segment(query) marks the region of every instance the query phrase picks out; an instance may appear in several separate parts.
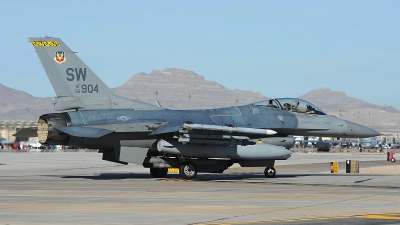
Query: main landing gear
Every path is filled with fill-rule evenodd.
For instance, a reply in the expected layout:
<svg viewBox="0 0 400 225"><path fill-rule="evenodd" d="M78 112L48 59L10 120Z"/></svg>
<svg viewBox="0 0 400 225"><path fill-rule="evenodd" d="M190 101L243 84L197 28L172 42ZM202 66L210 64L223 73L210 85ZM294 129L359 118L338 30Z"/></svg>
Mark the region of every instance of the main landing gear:
<svg viewBox="0 0 400 225"><path fill-rule="evenodd" d="M269 166L265 168L264 173L267 178L273 178L275 176L276 172L275 168L271 166Z"/></svg>
<svg viewBox="0 0 400 225"><path fill-rule="evenodd" d="M197 175L197 167L194 163L189 161L185 161L180 165L179 170L180 175L183 179L190 180L195 179L195 178ZM165 178L168 173L168 168L150 168L150 172L153 177L156 178Z"/></svg>
<svg viewBox="0 0 400 225"><path fill-rule="evenodd" d="M197 169L196 165L192 162L188 161L182 163L179 169L179 172L182 178L185 179L190 180L195 179L195 178L197 174Z"/></svg>
<svg viewBox="0 0 400 225"><path fill-rule="evenodd" d="M150 168L150 172L153 177L156 178L164 178L168 173L168 168Z"/></svg>
<svg viewBox="0 0 400 225"><path fill-rule="evenodd" d="M200 172L213 173L221 173L226 169L233 164L227 164L225 165L221 163L222 165L223 166L219 165L219 167L211 168L211 171L209 167L205 168L205 166L203 165L212 166L211 164L198 164L188 160L187 161L179 160L181 161L176 161L169 164L174 168L179 167L179 173L182 178L186 180L191 180L195 179L200 167ZM150 168L150 172L153 177L156 178L165 178L168 173L168 168ZM267 166L264 171L264 174L266 178L271 178L275 177L276 173L274 166ZM199 165L199 168L196 166Z"/></svg>

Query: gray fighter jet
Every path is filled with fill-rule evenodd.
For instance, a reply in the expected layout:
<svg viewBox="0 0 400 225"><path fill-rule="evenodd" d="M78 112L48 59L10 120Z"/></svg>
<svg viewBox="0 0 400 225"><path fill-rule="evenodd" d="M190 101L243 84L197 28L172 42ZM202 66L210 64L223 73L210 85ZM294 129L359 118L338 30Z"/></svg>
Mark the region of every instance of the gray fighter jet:
<svg viewBox="0 0 400 225"><path fill-rule="evenodd" d="M273 99L248 105L214 109L192 110L172 110L115 95L75 53L58 38L29 38L39 57L57 95L53 100L55 110L65 112L46 114L39 117L37 128L37 134L42 144L76 146L74 147L97 149L103 154L103 160L124 164L133 163L149 168L152 176L157 178L166 177L169 168L178 168L182 179L194 179L198 172L221 173L236 162L244 167L265 167L265 177L274 177L276 173L274 166L275 160L287 160L292 154L288 149L294 144L295 139L290 135L348 137L369 137L379 135L376 131L358 124L327 115L314 105L304 100L291 98Z"/></svg>
<svg viewBox="0 0 400 225"><path fill-rule="evenodd" d="M3 149L4 147L4 145L11 145L13 142L6 139L2 137L0 137L0 149Z"/></svg>

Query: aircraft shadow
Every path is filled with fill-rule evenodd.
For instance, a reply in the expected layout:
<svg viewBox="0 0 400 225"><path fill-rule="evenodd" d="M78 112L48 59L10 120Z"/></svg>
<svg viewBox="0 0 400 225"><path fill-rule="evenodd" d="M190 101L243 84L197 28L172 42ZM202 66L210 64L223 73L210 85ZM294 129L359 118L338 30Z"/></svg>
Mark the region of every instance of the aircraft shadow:
<svg viewBox="0 0 400 225"><path fill-rule="evenodd" d="M232 180L238 181L243 180L260 179L264 180L277 179L284 179L302 177L317 177L336 176L334 177L343 176L350 176L354 174L314 174L310 173L292 174L278 174L273 178L266 178L263 172L247 172L246 173L214 174L205 174L199 173L194 181ZM102 173L98 175L79 175L61 176L61 178L66 179L79 179L102 180L112 180L135 179L151 179L174 180L183 180L179 174L169 174L164 178L153 178L150 174L140 173ZM357 176L364 176L369 177L372 175L364 174L357 174Z"/></svg>
<svg viewBox="0 0 400 225"><path fill-rule="evenodd" d="M70 179L82 179L101 180L113 180L132 179L142 179L151 178L153 177L149 174L145 174L137 173L138 174L132 173L102 173L98 175L75 175L65 176L61 176L61 178Z"/></svg>

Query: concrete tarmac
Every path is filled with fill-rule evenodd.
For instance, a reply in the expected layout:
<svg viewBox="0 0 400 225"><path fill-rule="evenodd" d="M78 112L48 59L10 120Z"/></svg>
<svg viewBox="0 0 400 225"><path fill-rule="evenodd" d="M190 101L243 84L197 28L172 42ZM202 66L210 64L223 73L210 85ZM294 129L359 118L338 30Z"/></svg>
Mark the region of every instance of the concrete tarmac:
<svg viewBox="0 0 400 225"><path fill-rule="evenodd" d="M171 224L322 224L400 224L400 175L392 171L399 171L399 164L386 162L386 156L381 154L366 155L317 153L311 154L294 154L290 160L276 162L277 176L271 179L265 178L262 168L242 168L234 166L221 174L199 174L195 181L182 180L178 174L168 174L166 178L160 179L152 178L147 169L134 165L123 166L101 160L101 154L93 153L22 153L0 152L0 224ZM329 161L340 161L339 169L343 169L345 159L360 160L360 174L330 174L329 169Z"/></svg>

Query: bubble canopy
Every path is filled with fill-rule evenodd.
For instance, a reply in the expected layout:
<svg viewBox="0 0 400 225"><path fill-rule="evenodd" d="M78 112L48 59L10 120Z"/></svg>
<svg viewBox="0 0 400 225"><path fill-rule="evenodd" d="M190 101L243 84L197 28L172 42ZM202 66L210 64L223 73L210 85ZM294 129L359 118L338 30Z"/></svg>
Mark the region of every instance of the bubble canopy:
<svg viewBox="0 0 400 225"><path fill-rule="evenodd" d="M307 101L297 98L274 98L276 99L271 99L254 103L252 105L262 106L274 108L284 110L301 113L312 114L322 115L326 115L323 111L311 103Z"/></svg>

